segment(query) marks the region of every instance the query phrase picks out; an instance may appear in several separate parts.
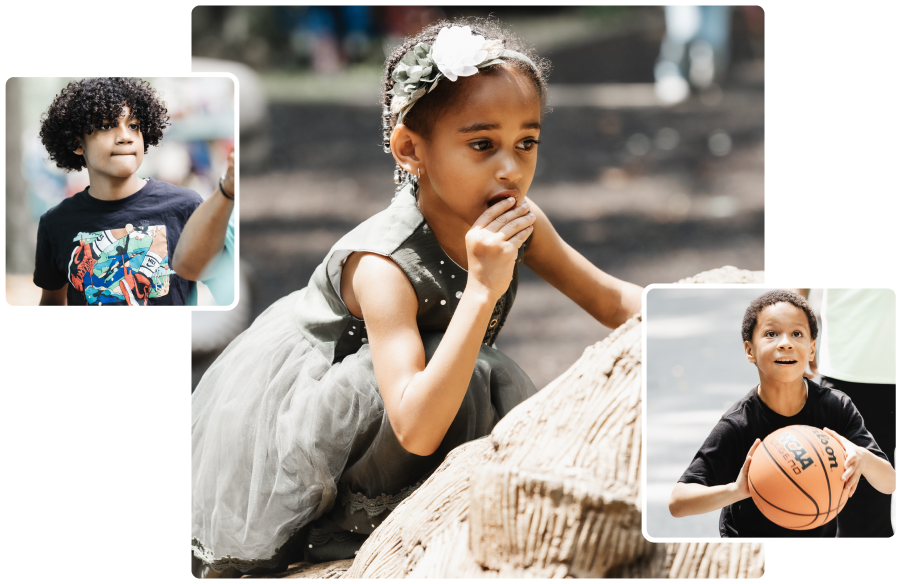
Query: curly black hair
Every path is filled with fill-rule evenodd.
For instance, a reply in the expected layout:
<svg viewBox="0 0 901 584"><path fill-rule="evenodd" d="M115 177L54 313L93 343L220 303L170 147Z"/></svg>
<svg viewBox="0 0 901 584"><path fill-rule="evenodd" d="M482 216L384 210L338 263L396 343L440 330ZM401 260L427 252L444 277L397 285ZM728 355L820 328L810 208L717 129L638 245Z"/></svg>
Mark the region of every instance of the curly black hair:
<svg viewBox="0 0 901 584"><path fill-rule="evenodd" d="M132 116L139 121L144 143L144 153L152 146L157 145L162 138L164 129L170 125L167 108L147 81L133 78L93 78L69 83L55 98L41 119L40 138L50 156L59 168L78 171L85 167L84 157L73 152L81 146L82 135L93 133L94 128L105 120L118 120L124 106L129 107Z"/></svg>
<svg viewBox="0 0 901 584"><path fill-rule="evenodd" d="M751 341L759 313L765 308L780 302L787 302L802 310L806 314L812 339L816 341L818 334L817 319L806 299L802 296L796 293L785 290L775 290L766 293L752 301L746 310L742 324L742 341Z"/></svg>
<svg viewBox="0 0 901 584"><path fill-rule="evenodd" d="M406 38L403 44L395 48L387 60L383 80L381 98L382 105L390 107L393 96L390 92L395 84L392 75L396 66L407 53L420 43L434 44L441 29L452 26L469 26L474 34L483 36L487 40L500 39L504 48L518 52L532 60L536 67L532 67L527 63L518 59L505 59L505 65L498 64L480 68L479 75L496 75L504 66L513 67L527 76L534 84L540 100L542 112L548 111L547 104L547 80L551 65L549 61L541 58L517 36L504 28L496 20L469 18L459 18L453 21L441 20L433 23L414 36ZM461 95L459 83L453 83L442 79L433 90L419 99L404 118L404 125L426 139L430 138L431 129L440 114L454 107ZM397 124L397 115L392 113L389 117L391 128Z"/></svg>

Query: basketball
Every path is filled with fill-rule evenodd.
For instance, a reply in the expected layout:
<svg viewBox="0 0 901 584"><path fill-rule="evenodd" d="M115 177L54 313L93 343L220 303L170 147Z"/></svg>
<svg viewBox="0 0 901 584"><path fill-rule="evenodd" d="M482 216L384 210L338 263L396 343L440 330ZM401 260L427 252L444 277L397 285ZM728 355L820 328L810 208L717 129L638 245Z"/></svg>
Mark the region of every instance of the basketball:
<svg viewBox="0 0 901 584"><path fill-rule="evenodd" d="M762 441L753 454L748 475L749 487L754 502L764 516L778 525L792 530L803 530L817 528L836 517L847 501L848 493L841 478L845 468L844 450L840 443L825 431L810 426L792 425L773 432Z"/></svg>

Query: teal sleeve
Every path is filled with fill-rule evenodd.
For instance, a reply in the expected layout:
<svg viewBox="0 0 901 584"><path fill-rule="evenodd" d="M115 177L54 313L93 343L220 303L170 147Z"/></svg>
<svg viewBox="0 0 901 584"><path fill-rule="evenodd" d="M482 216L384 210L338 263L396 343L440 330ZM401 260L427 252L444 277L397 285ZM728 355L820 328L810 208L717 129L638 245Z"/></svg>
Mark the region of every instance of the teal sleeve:
<svg viewBox="0 0 901 584"><path fill-rule="evenodd" d="M235 244L234 227L234 212L231 213L227 227L223 250L214 258L204 271L200 279L209 288L218 305L226 306L232 303L234 299L235 287L236 257L234 251Z"/></svg>

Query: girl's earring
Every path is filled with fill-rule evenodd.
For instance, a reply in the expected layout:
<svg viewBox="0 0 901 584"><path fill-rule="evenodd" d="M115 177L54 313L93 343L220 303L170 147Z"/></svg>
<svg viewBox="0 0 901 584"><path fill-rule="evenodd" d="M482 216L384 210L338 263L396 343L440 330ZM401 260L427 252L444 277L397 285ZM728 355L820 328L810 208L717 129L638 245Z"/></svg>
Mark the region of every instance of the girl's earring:
<svg viewBox="0 0 901 584"><path fill-rule="evenodd" d="M410 173L408 173L409 179L410 184L412 185L413 189L414 196L418 195L419 189L419 179L421 176L421 169L417 169L417 174L415 177Z"/></svg>
<svg viewBox="0 0 901 584"><path fill-rule="evenodd" d="M393 128L390 118L390 107L384 104L382 112L383 149L384 152L390 154L391 152L390 143L390 139Z"/></svg>
<svg viewBox="0 0 901 584"><path fill-rule="evenodd" d="M397 186L395 190L395 195L404 189L406 185L412 183L414 190L414 194L418 189L418 180L400 166L396 163L393 178L394 182ZM384 103L382 113L382 127L383 137L382 146L385 153L391 153L390 141L392 132L394 127L391 122L391 113L389 105Z"/></svg>

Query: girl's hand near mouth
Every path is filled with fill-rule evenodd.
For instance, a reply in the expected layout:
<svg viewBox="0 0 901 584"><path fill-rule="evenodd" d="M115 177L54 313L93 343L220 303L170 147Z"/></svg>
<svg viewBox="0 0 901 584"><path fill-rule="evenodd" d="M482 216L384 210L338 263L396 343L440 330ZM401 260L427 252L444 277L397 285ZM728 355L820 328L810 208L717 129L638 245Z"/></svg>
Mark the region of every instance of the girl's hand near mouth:
<svg viewBox="0 0 901 584"><path fill-rule="evenodd" d="M532 233L535 215L529 211L529 204L525 202L517 207L515 198L509 197L489 207L475 222L466 235L466 244L469 276L466 288L473 286L484 288L493 302L505 293L511 282L514 264L520 247Z"/></svg>

